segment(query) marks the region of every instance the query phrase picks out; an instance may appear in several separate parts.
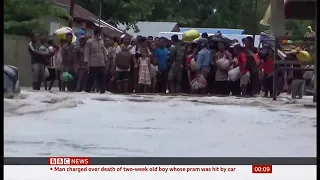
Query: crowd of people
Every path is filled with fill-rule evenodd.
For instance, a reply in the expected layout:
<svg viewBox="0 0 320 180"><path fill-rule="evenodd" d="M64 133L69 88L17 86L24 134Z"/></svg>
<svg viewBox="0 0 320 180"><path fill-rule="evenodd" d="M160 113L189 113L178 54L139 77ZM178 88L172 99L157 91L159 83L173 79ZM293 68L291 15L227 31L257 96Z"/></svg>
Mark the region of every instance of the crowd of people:
<svg viewBox="0 0 320 180"><path fill-rule="evenodd" d="M210 94L255 96L263 89L265 97L270 97L273 92L274 54L274 49L268 46L258 49L254 47L254 39L249 36L243 39L244 46L235 40L232 44L221 41L210 41L206 33L196 42L182 42L176 34L169 39L162 37L145 37L139 36L132 38L126 35L112 38L103 35L100 28L96 28L92 37L84 35L79 35L77 44L72 43L73 33L66 34L66 40L49 39L36 33L33 34L28 48L31 56L33 79L33 90L40 90L43 81L45 90L50 90L57 79L59 91L88 92L102 92L109 91L115 93L192 93ZM292 77L288 79L291 85L292 97L302 97L302 90L303 72L294 70ZM284 76L280 71L277 93L281 93ZM61 75L65 72L69 73L74 79L66 81L62 80ZM231 71L238 67L239 71L237 77L230 78ZM217 36L222 36L218 32ZM49 74L45 75L47 70Z"/></svg>

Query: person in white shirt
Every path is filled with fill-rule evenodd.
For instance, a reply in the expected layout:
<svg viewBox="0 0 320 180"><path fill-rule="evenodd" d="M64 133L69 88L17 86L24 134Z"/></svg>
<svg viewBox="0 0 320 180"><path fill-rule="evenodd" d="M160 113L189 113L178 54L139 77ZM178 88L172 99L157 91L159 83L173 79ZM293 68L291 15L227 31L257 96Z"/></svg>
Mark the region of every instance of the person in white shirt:
<svg viewBox="0 0 320 180"><path fill-rule="evenodd" d="M129 90L129 82L130 80L130 84L134 84L136 78L130 78L133 73L135 72L138 67L138 63L136 59L136 50L135 46L130 45L131 39L127 36L122 36L121 41L121 45L117 47L115 52L116 54L115 63L116 65L118 64L117 61L122 60L121 58L117 58L118 56L117 55L121 52L123 48L126 48L129 52L131 55L132 62L130 62L130 64L129 68L125 69L122 69L116 66L116 79L117 81L118 89L126 93L128 92L132 92L133 88L132 90ZM122 87L122 83L123 84L123 88L119 88ZM133 64L133 67L130 65ZM129 72L131 71L132 73Z"/></svg>

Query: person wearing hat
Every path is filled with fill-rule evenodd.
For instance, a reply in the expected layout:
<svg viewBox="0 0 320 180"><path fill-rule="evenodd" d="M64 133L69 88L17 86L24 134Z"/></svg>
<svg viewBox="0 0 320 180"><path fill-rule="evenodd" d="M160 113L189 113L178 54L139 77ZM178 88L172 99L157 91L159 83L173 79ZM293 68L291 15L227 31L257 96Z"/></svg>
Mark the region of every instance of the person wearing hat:
<svg viewBox="0 0 320 180"><path fill-rule="evenodd" d="M311 26L307 26L307 31L305 35L305 37L312 38L316 37L315 36L315 32L313 31Z"/></svg>
<svg viewBox="0 0 320 180"><path fill-rule="evenodd" d="M205 33L202 33L201 37L204 38L208 39L209 35L208 37L208 33L204 32Z"/></svg>
<svg viewBox="0 0 320 180"><path fill-rule="evenodd" d="M306 32L305 37L310 38L315 38L315 32L313 31L311 26L308 26L307 29L307 34ZM309 46L310 47L306 47L310 53L314 53L315 51L315 47L314 45L310 45L315 42L311 40L312 41L307 41L307 43L310 43Z"/></svg>

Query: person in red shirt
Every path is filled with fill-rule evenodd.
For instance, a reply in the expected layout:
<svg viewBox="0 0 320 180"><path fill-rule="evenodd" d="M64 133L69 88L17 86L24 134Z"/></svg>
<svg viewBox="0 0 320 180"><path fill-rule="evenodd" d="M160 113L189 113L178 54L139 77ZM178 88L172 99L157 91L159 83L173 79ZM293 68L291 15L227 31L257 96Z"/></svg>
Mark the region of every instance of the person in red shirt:
<svg viewBox="0 0 320 180"><path fill-rule="evenodd" d="M250 75L250 81L248 85L247 90L250 95L255 95L260 93L261 86L261 82L260 77L262 73L261 72L261 60L259 56L258 55L258 51L256 47L254 47L254 38L250 36L249 36L245 38L245 43L244 41L245 46L244 48L247 56L247 70L249 71ZM249 58L250 60L250 62L248 62Z"/></svg>
<svg viewBox="0 0 320 180"><path fill-rule="evenodd" d="M262 65L264 77L263 81L264 91L265 92L264 97L269 97L269 93L270 91L270 96L272 96L273 90L273 82L274 64L274 52L272 48L268 47L267 50L266 54L262 55L262 60L263 58Z"/></svg>
<svg viewBox="0 0 320 180"><path fill-rule="evenodd" d="M242 96L246 96L247 94L247 86L250 78L250 74L246 68L246 64L247 58L246 54L243 51L241 45L237 43L238 44L232 45L234 46L233 49L235 55L238 60L238 62L240 73L240 84L241 92Z"/></svg>

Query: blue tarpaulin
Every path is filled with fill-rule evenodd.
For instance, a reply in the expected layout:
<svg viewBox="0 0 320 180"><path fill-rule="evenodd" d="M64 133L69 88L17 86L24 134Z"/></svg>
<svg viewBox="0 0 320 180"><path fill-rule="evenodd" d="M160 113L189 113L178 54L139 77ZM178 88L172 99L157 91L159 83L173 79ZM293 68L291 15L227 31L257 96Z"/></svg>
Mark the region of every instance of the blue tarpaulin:
<svg viewBox="0 0 320 180"><path fill-rule="evenodd" d="M237 34L241 35L244 31L243 29L231 29L215 28L191 28L183 27L181 28L180 26L180 32L183 32L188 31L193 29L198 31L201 34L206 32L206 33L210 34L214 34L218 32L219 31L223 34Z"/></svg>

